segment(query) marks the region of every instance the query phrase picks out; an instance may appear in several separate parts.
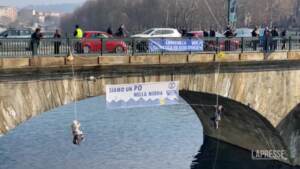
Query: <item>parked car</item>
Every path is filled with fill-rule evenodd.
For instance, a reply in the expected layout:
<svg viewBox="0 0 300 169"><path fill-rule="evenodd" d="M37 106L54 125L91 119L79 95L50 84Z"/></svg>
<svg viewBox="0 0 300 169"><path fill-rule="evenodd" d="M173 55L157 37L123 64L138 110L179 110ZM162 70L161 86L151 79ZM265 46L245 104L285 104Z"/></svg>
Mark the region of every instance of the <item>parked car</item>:
<svg viewBox="0 0 300 169"><path fill-rule="evenodd" d="M182 36L177 29L171 28L154 28L147 30L145 32L138 34L130 36L133 38L137 38L136 43L136 50L139 52L147 52L148 50L148 39L151 38L178 38L182 37ZM142 39L137 39L140 38Z"/></svg>
<svg viewBox="0 0 300 169"><path fill-rule="evenodd" d="M126 53L128 49L127 45L126 44L123 40L117 39L109 39L113 37L105 32L97 31L85 31L84 36L83 34L83 39L80 41L81 45L83 51L76 51L82 53L82 52L87 53L97 53L101 51L102 49L102 47L104 47L103 52L116 53ZM106 43L104 44L106 45L102 45L102 42Z"/></svg>
<svg viewBox="0 0 300 169"><path fill-rule="evenodd" d="M8 30L0 25L0 34L6 30Z"/></svg>
<svg viewBox="0 0 300 169"><path fill-rule="evenodd" d="M207 51L214 51L218 49L219 50L225 50L225 39L224 41L225 36L222 34L218 32L216 32L216 38L219 38L219 47L217 44L216 39L209 39L205 40L204 45L204 50ZM204 34L203 31L190 31L192 32L188 32L187 35L188 37L199 38L204 38ZM231 39L230 40L230 50L234 50L232 51L239 49L240 43L239 39L233 39L235 38Z"/></svg>
<svg viewBox="0 0 300 169"><path fill-rule="evenodd" d="M170 38L174 38L178 37L178 38L182 36L178 31L177 29L169 28L154 28L150 29L145 31L145 32L131 36L131 37L136 38L164 38L162 37Z"/></svg>
<svg viewBox="0 0 300 169"><path fill-rule="evenodd" d="M204 32L202 31L191 31L187 33L186 36L189 37L199 38L203 38L204 36Z"/></svg>
<svg viewBox="0 0 300 169"><path fill-rule="evenodd" d="M30 29L25 29L27 28L20 29L10 28L0 33L0 47L5 50L8 51L25 51L29 49L30 40L32 32L32 30ZM21 39L17 41L12 39ZM7 40L10 39L12 40Z"/></svg>
<svg viewBox="0 0 300 169"><path fill-rule="evenodd" d="M12 28L8 29L0 34L0 38L31 38L32 30L30 29L19 29Z"/></svg>

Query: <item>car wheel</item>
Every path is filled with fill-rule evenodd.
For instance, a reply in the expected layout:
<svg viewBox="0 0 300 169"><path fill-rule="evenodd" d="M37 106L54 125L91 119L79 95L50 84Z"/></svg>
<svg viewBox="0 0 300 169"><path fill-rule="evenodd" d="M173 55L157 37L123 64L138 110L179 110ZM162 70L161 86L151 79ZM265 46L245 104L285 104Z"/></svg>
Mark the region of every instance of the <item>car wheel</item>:
<svg viewBox="0 0 300 169"><path fill-rule="evenodd" d="M85 46L83 49L83 52L86 53L90 53L90 47L89 46Z"/></svg>
<svg viewBox="0 0 300 169"><path fill-rule="evenodd" d="M117 46L115 49L115 53L119 54L124 53L124 51L122 47L121 46Z"/></svg>

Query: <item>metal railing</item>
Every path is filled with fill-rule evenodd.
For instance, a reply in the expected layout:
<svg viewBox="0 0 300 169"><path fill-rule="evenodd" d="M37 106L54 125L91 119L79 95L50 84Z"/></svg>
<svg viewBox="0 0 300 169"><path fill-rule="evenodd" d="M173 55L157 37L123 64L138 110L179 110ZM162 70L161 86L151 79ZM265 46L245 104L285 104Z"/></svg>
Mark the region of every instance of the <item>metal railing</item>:
<svg viewBox="0 0 300 169"><path fill-rule="evenodd" d="M58 39L42 39L39 41L33 41L30 39L10 39L4 38L0 39L0 57L21 57L44 56L67 56L71 52L75 55L82 55L86 56L91 55L95 55L99 56L106 55L145 55L154 54L177 53L215 53L220 51L237 52L268 52L277 51L300 50L300 37L274 38L265 38L261 37L259 38L180 38L121 38L85 39L64 38Z"/></svg>

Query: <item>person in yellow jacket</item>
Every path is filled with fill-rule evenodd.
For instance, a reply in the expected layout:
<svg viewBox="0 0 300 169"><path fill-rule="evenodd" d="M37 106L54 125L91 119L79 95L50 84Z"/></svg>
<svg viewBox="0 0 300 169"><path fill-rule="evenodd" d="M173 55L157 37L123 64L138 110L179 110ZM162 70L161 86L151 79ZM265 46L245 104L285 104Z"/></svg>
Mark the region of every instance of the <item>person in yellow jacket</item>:
<svg viewBox="0 0 300 169"><path fill-rule="evenodd" d="M83 30L78 26L80 25L76 25L75 27L74 36L75 37L79 39L83 38Z"/></svg>
<svg viewBox="0 0 300 169"><path fill-rule="evenodd" d="M75 30L73 34L76 39L80 39L83 38L83 30L78 26L80 25L76 25L75 28ZM83 53L83 48L81 42L76 40L75 47L74 47L76 52L79 53Z"/></svg>

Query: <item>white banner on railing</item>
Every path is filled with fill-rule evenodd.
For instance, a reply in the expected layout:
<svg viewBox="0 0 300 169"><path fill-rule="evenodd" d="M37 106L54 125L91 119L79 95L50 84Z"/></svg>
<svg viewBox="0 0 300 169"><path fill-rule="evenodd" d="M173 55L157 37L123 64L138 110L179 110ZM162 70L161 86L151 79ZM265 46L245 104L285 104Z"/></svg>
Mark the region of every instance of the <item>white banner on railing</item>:
<svg viewBox="0 0 300 169"><path fill-rule="evenodd" d="M144 107L162 105L166 105L177 104L179 100L179 81L171 81L169 82L162 82L140 83L133 84L111 85L106 85L106 103L108 108L121 108L140 107Z"/></svg>

